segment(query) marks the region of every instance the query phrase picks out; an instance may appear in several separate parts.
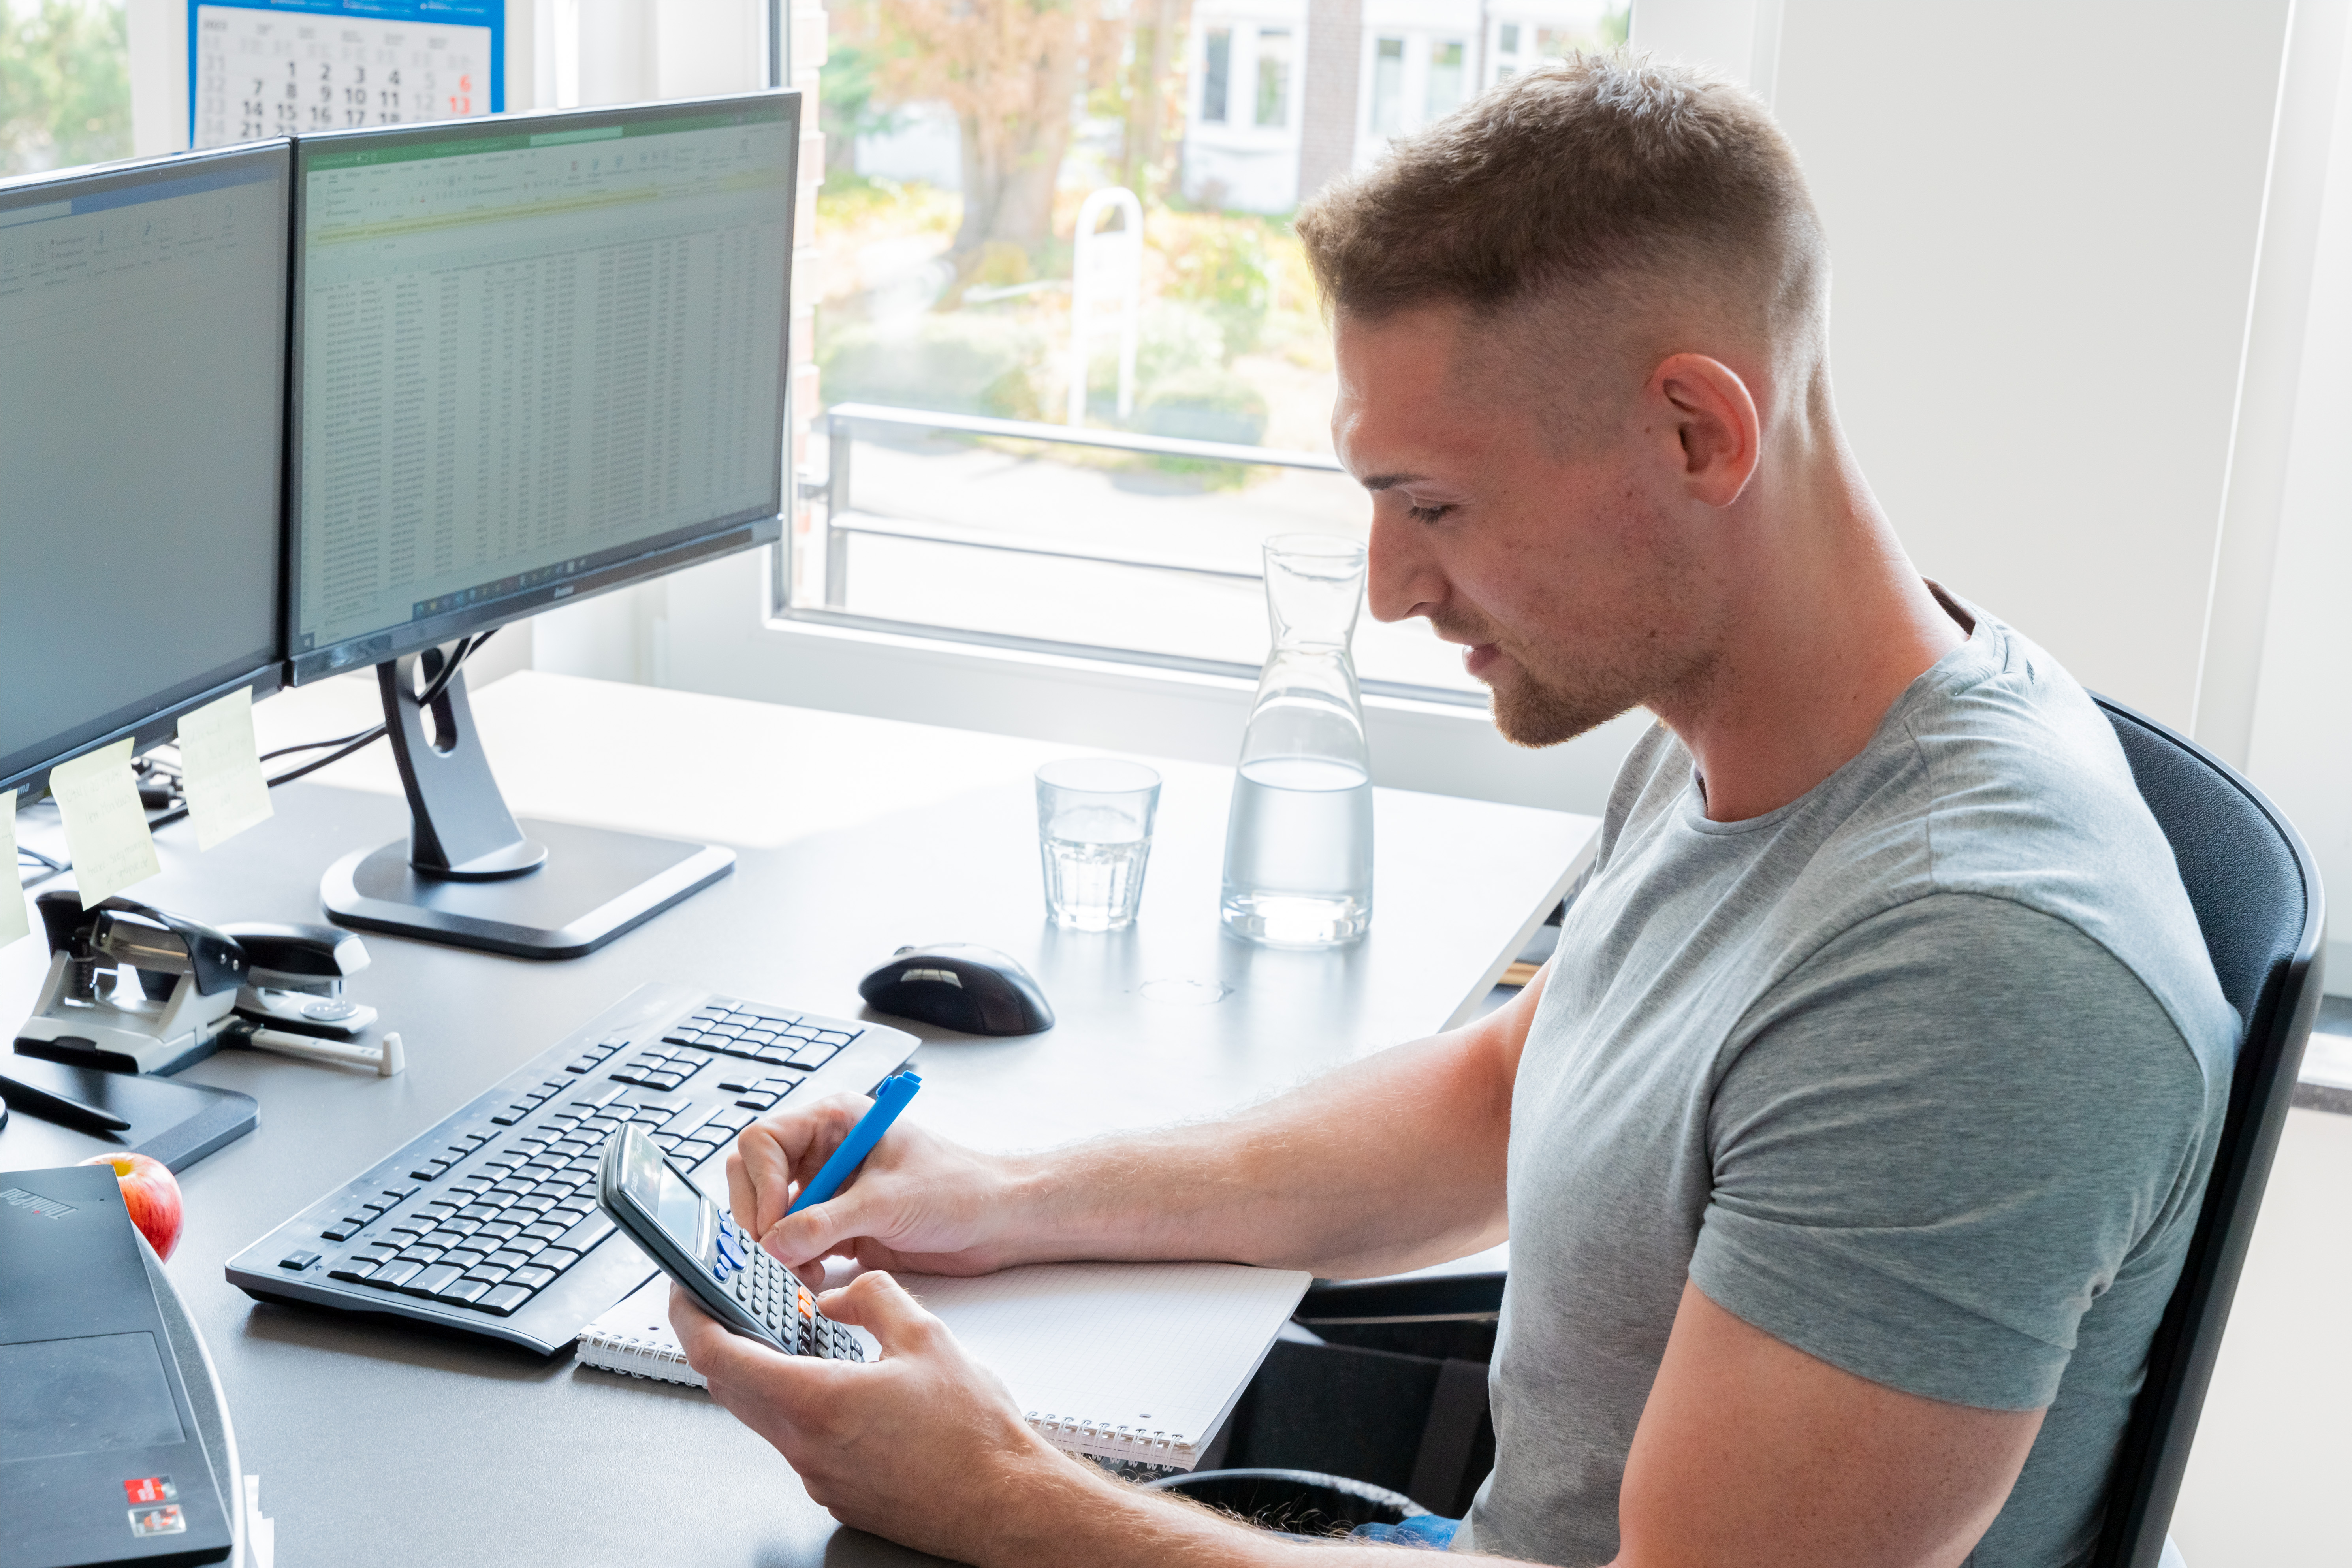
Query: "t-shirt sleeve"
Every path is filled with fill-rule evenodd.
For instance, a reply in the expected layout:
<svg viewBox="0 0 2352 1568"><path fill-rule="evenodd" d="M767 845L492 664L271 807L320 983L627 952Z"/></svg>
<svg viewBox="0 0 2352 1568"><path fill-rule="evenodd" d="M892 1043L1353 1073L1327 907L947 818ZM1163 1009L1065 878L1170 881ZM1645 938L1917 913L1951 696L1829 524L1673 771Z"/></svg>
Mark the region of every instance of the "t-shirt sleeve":
<svg viewBox="0 0 2352 1568"><path fill-rule="evenodd" d="M1714 1186L1690 1268L1692 1282L1715 1303L1785 1342L1867 1379L1924 1396L1985 1408L2044 1408L2054 1397L2083 1315L2122 1270L2193 1221L2215 1119L2204 1074L2170 1016L2125 965L2073 925L2003 898L1937 893L1856 925L1799 964L1747 1017L1710 1101L1708 1133Z"/></svg>

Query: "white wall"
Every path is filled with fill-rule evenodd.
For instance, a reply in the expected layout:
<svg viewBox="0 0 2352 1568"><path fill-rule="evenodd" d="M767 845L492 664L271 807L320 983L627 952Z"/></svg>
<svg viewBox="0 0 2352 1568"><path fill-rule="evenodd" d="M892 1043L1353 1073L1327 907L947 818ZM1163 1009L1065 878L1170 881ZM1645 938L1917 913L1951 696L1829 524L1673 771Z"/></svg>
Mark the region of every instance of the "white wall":
<svg viewBox="0 0 2352 1568"><path fill-rule="evenodd" d="M2352 994L2352 49L2339 60L2323 207L2281 513L2281 526L2247 771L2298 826L2316 859L2336 907L2326 959L2329 990Z"/></svg>

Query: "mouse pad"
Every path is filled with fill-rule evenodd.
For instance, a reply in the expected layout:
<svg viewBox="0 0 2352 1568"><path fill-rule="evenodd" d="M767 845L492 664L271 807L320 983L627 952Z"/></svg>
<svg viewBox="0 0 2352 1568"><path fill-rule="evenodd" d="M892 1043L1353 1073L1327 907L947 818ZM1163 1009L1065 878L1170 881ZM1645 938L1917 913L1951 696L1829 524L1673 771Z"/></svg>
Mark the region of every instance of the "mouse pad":
<svg viewBox="0 0 2352 1568"><path fill-rule="evenodd" d="M122 1132L90 1132L49 1122L20 1105L13 1105L0 1137L0 1160L10 1169L37 1168L100 1152L130 1152L152 1156L176 1173L252 1130L257 1122L257 1100L242 1093L147 1075L123 1074L11 1054L0 1058L0 1076L111 1111L132 1124Z"/></svg>

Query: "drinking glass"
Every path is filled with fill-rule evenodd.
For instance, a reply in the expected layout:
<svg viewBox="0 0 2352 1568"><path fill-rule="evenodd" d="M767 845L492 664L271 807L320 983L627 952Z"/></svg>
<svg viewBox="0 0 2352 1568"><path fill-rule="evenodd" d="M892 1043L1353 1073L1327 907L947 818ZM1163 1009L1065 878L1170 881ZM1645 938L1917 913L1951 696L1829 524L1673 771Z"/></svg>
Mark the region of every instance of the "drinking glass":
<svg viewBox="0 0 2352 1568"><path fill-rule="evenodd" d="M1073 758L1044 764L1036 773L1036 793L1045 896L1049 915L1058 927L1087 931L1116 931L1133 923L1142 889L1160 784L1159 773L1145 764L1114 758Z"/></svg>

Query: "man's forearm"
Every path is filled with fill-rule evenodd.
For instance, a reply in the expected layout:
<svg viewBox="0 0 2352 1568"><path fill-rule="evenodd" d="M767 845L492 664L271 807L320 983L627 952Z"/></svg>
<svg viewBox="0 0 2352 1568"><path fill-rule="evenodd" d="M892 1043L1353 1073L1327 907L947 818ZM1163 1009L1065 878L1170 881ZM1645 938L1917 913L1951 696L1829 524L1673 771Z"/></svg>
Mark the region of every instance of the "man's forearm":
<svg viewBox="0 0 2352 1568"><path fill-rule="evenodd" d="M1421 1266L1492 1245L1505 1237L1504 1179L1511 1078L1524 1026L1499 1018L1382 1052L1261 1105L1214 1122L1115 1136L1011 1161L1014 1207L1033 1230L1010 1262L1053 1258L1218 1258L1354 1278Z"/></svg>

